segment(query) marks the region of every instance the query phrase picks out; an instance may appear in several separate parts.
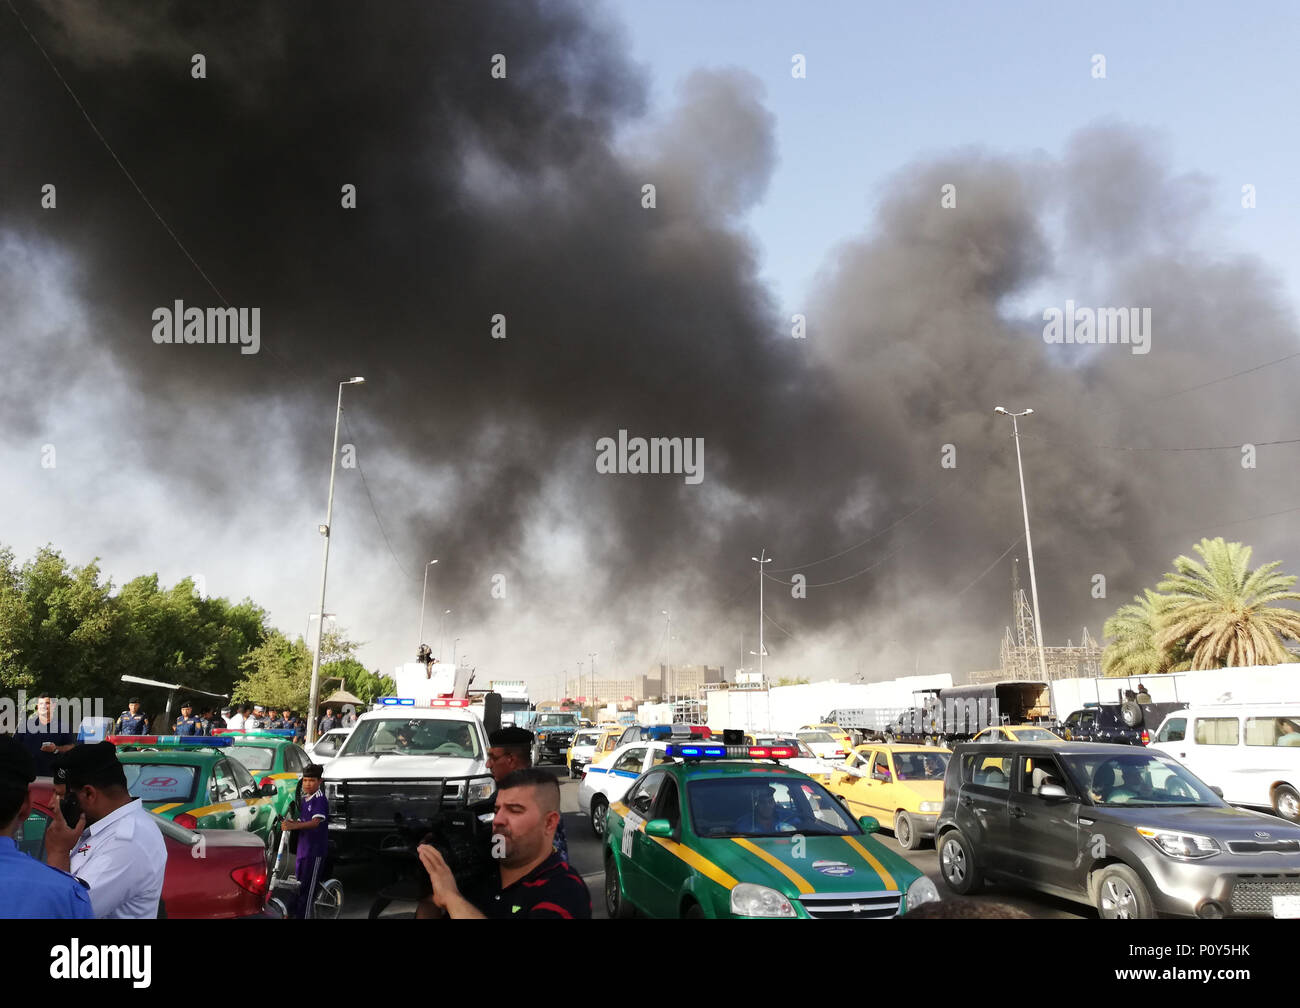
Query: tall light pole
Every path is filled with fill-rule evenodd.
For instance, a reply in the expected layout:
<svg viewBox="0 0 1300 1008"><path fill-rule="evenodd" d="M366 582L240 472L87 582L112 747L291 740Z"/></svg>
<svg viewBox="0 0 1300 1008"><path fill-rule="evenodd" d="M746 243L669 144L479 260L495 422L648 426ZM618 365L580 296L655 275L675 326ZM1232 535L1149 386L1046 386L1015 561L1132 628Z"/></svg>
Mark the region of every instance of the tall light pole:
<svg viewBox="0 0 1300 1008"><path fill-rule="evenodd" d="M320 618L320 614L313 612L308 614L307 619L307 623L304 635L304 644L309 640L310 632L310 624L312 620ZM332 620L336 619L336 614L332 613L325 613L323 618Z"/></svg>
<svg viewBox="0 0 1300 1008"><path fill-rule="evenodd" d="M329 550L331 534L332 514L343 387L347 385L365 383L363 376L339 381L332 452L326 522L317 528L324 537L324 555L323 559L319 616L322 622L322 632L318 635L314 655L309 698L309 711L306 741L310 743L316 740L316 710L319 699L319 670L324 618Z"/></svg>
<svg viewBox="0 0 1300 1008"><path fill-rule="evenodd" d="M595 688L595 659L599 653L587 653L590 660L589 671L590 685L590 691L593 695L593 715L594 713Z"/></svg>
<svg viewBox="0 0 1300 1008"><path fill-rule="evenodd" d="M998 405L995 412L1012 417L1013 423L1013 434L1015 441L1025 529L1026 546L1031 582L1031 591L1033 602L1036 640L1041 677L1044 684L1048 681L1043 642L1043 631L1040 614L1027 506L1027 501L1019 441L1017 419L1022 416L1032 415L1034 411L1029 408L1017 413L1013 413Z"/></svg>
<svg viewBox="0 0 1300 1008"><path fill-rule="evenodd" d="M661 612L666 618L666 676L663 682L661 682L661 691L664 697L668 697L669 693L669 687L672 677L671 654L671 616L667 610L661 610Z"/></svg>
<svg viewBox="0 0 1300 1008"><path fill-rule="evenodd" d="M445 609L442 615L440 628L439 643L439 660L441 663L443 652L443 643L445 636L445 616L451 614L452 610L448 609Z"/></svg>
<svg viewBox="0 0 1300 1008"><path fill-rule="evenodd" d="M763 548L759 557L750 557L758 566L760 589L759 645L757 654L759 658L760 684L765 684L763 670L763 658L765 654L764 637L764 587L763 583L764 577L763 564L771 562L773 558L767 558Z"/></svg>
<svg viewBox="0 0 1300 1008"><path fill-rule="evenodd" d="M460 638L455 638L453 642L453 666L458 668L456 656L458 642Z"/></svg>
<svg viewBox="0 0 1300 1008"><path fill-rule="evenodd" d="M423 645L423 626L425 611L427 592L427 580L429 568L439 561L436 559L432 559L425 564L424 571L422 597L419 628L419 639L417 642L417 649Z"/></svg>

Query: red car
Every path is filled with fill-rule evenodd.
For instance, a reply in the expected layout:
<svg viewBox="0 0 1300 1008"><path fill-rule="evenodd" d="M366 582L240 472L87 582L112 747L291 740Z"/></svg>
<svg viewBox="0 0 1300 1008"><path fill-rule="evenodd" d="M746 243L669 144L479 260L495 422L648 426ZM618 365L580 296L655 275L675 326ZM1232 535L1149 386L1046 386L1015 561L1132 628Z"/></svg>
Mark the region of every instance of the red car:
<svg viewBox="0 0 1300 1008"><path fill-rule="evenodd" d="M269 879L265 844L257 835L241 830L208 829L193 831L156 816L168 853L161 901L167 918L239 918L280 916L268 907ZM56 811L51 777L38 777L31 786L32 811L19 834L19 849L44 862L44 833Z"/></svg>

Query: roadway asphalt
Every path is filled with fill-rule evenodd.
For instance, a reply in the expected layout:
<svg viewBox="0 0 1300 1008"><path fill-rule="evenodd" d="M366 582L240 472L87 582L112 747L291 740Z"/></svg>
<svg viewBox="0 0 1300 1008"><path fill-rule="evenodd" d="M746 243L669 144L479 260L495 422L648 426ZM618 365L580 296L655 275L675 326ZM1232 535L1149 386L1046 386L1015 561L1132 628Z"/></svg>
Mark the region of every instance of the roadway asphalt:
<svg viewBox="0 0 1300 1008"><path fill-rule="evenodd" d="M578 809L578 782L569 779L563 767L547 765L558 777L561 790L561 808L567 832L571 865L582 875L591 891L593 918L607 919L604 906L602 848L592 833L589 823ZM343 918L365 918L388 881L388 874L383 866L368 861L339 866L336 874L343 883L345 896ZM1027 891L1007 888L990 890L989 895L1042 919L1096 918L1096 912L1087 907L1064 900ZM882 843L914 864L936 883L942 896L948 893L940 877L937 852L929 842L916 851L903 851L889 832L883 831L875 835ZM412 919L415 905L409 900L398 899L388 905L381 916Z"/></svg>

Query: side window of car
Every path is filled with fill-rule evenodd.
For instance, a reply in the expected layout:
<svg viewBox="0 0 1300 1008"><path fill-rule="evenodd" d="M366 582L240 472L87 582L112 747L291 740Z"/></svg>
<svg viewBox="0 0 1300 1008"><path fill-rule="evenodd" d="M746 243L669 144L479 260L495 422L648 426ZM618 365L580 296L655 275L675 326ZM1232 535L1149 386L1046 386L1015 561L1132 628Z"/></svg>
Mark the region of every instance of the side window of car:
<svg viewBox="0 0 1300 1008"><path fill-rule="evenodd" d="M1012 757L989 756L974 758L973 774L971 778L971 783L978 786L1000 790L1010 790L1010 768L1013 761Z"/></svg>
<svg viewBox="0 0 1300 1008"><path fill-rule="evenodd" d="M286 772L301 772L305 765L305 755L296 745L286 746L284 763Z"/></svg>
<svg viewBox="0 0 1300 1008"><path fill-rule="evenodd" d="M238 792L231 769L231 763L226 760L221 760L215 765L211 790L214 802L220 803L235 800L238 796Z"/></svg>
<svg viewBox="0 0 1300 1008"><path fill-rule="evenodd" d="M1194 732L1196 744L1210 746L1237 746L1239 736L1239 722L1235 716L1225 718L1199 718L1195 720Z"/></svg>
<svg viewBox="0 0 1300 1008"><path fill-rule="evenodd" d="M630 809L645 818L649 818L654 801L666 775L661 772L648 774L632 788L627 799L627 804Z"/></svg>
<svg viewBox="0 0 1300 1008"><path fill-rule="evenodd" d="M1022 793L1028 795L1039 796L1043 785L1050 783L1064 788L1068 793L1071 789L1068 780L1057 761L1052 756L1020 757L1016 788Z"/></svg>
<svg viewBox="0 0 1300 1008"><path fill-rule="evenodd" d="M885 782L892 782L893 777L890 771L887 752L882 751L876 751L871 768L871 775L873 779Z"/></svg>
<svg viewBox="0 0 1300 1008"><path fill-rule="evenodd" d="M1186 718L1173 718L1168 721L1157 737L1157 741L1164 742L1185 741Z"/></svg>
<svg viewBox="0 0 1300 1008"><path fill-rule="evenodd" d="M232 760L229 764L234 786L238 797L245 797L256 791L256 783L246 768L237 761Z"/></svg>
<svg viewBox="0 0 1300 1008"><path fill-rule="evenodd" d="M625 752L614 765L613 769L617 771L624 771L633 772L640 775L646 752L646 747L636 747Z"/></svg>
<svg viewBox="0 0 1300 1008"><path fill-rule="evenodd" d="M680 805L676 781L667 774L661 774L663 782L658 794L652 818L660 818L667 819L674 831L680 826L681 816Z"/></svg>

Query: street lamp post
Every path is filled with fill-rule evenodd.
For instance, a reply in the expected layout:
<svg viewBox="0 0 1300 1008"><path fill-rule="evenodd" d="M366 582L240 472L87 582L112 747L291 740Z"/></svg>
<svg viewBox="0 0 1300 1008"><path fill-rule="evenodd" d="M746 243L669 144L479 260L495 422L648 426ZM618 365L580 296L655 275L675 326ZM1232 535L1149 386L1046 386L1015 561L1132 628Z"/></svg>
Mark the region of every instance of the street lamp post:
<svg viewBox="0 0 1300 1008"><path fill-rule="evenodd" d="M590 688L589 692L593 694L592 702L594 715L595 693L595 659L598 653L587 653L590 660L589 670Z"/></svg>
<svg viewBox="0 0 1300 1008"><path fill-rule="evenodd" d="M1031 591L1033 602L1036 640L1040 670L1043 683L1048 681L1043 642L1043 631L1040 614L1027 505L1027 501L1019 441L1017 419L1022 416L1032 415L1034 411L1030 408L1017 413L1013 413L998 405L995 412L1011 417L1013 421L1013 435L1015 440L1025 531L1026 546L1031 582Z"/></svg>
<svg viewBox="0 0 1300 1008"><path fill-rule="evenodd" d="M456 660L457 648L458 642L460 638L455 638L453 642L453 666L458 668L457 658Z"/></svg>
<svg viewBox="0 0 1300 1008"><path fill-rule="evenodd" d="M304 635L304 644L309 640L310 632L310 624L312 620L320 618L320 614L314 612L307 615L307 623ZM332 620L337 618L335 613L325 613L323 618Z"/></svg>
<svg viewBox="0 0 1300 1008"><path fill-rule="evenodd" d="M671 616L667 610L661 610L661 612L666 618L666 674L664 682L661 683L661 691L665 698L669 697L669 689L672 678L671 653Z"/></svg>
<svg viewBox="0 0 1300 1008"><path fill-rule="evenodd" d="M772 562L772 558L767 558L763 548L759 557L751 557L752 560L758 564L760 591L759 647L757 654L759 659L760 684L766 684L763 672L763 658L765 654L764 637L764 587L763 582L764 576L763 567L765 563Z"/></svg>
<svg viewBox="0 0 1300 1008"><path fill-rule="evenodd" d="M427 592L427 579L429 568L439 561L436 559L432 559L425 565L424 570L422 597L419 630L419 639L417 642L417 649L423 645L423 626L425 611Z"/></svg>
<svg viewBox="0 0 1300 1008"><path fill-rule="evenodd" d="M325 617L325 602L335 480L343 387L347 385L365 383L363 376L339 381L332 452L326 523L318 528L324 537L324 555L322 568L321 597L319 612L322 623L322 631L318 636L314 653L309 702L309 712L306 741L311 744L316 738L316 710L319 699L319 675L323 621Z"/></svg>

